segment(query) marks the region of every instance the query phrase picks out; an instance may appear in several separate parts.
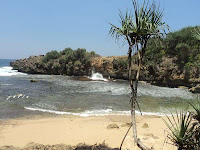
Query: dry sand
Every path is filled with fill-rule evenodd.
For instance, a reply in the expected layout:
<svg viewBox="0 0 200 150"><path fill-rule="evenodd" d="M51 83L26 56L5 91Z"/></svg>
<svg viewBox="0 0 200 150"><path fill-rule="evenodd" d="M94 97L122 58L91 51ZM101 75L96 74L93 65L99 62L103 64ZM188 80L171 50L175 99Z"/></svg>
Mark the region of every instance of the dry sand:
<svg viewBox="0 0 200 150"><path fill-rule="evenodd" d="M75 145L79 143L84 143L92 145L98 143L105 142L108 146L113 147L119 147L122 140L129 127L125 124L131 122L130 116L114 116L92 117L63 116L62 117L44 118L38 117L29 119L25 118L13 120L0 121L0 146L11 145L19 147L23 147L30 142L33 142L41 144L50 144L50 145L63 143L69 145ZM167 134L166 130L166 126L164 122L161 117L155 116L137 116L136 121L137 119L138 136L142 141L142 142L156 150L174 150L177 148L169 144L164 144L164 141ZM123 145L123 149L137 150L138 148L134 145L132 135L132 130L131 129ZM106 128L111 124L117 124L119 128L111 129Z"/></svg>

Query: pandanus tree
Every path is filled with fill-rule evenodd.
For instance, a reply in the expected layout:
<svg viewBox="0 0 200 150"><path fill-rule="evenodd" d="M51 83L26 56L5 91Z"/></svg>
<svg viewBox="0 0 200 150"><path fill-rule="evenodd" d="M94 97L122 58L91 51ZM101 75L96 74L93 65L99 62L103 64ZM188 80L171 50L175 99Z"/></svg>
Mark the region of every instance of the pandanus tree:
<svg viewBox="0 0 200 150"><path fill-rule="evenodd" d="M159 37L165 34L165 29L169 27L162 21L163 19L163 10L161 10L159 6L157 6L155 2L150 3L144 1L142 5L138 5L140 4L134 0L132 0L134 11L133 15L127 11L125 15L123 15L121 11L119 14L121 27L118 27L110 23L111 27L109 34L117 40L121 38L122 38L127 42L129 46L128 53L128 73L129 81L131 89L131 97L130 101L131 107L131 113L133 132L134 140L138 147L142 150L147 150L151 149L144 145L138 137L137 134L135 113L136 107L137 106L139 107L137 100L137 92L138 84L143 57L145 53L147 43L150 37ZM134 55L137 56L137 68L136 70L137 72L134 78L133 73L133 59Z"/></svg>

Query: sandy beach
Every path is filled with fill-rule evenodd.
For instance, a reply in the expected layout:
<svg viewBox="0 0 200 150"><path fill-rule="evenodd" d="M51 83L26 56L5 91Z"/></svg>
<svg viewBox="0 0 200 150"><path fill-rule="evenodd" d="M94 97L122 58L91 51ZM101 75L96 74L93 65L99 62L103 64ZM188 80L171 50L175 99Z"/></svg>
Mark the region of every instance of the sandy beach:
<svg viewBox="0 0 200 150"><path fill-rule="evenodd" d="M109 146L115 148L119 147L124 136L129 127L127 124L131 122L130 116L123 116L118 115L113 116L86 117L72 116L59 116L43 118L44 117L24 118L14 120L0 121L0 146L11 145L18 147L23 147L32 142L47 145L60 144L75 145L79 143L84 143L92 145L97 143L97 144L105 142ZM158 150L172 150L177 148L169 144L164 144L164 141L167 134L166 130L166 126L164 122L161 117L157 116L142 116L137 116L138 135L145 144ZM123 149L130 149L137 150L138 148L134 145L132 135L132 131L131 129L123 145ZM119 128L111 128L107 127L111 124L116 124Z"/></svg>

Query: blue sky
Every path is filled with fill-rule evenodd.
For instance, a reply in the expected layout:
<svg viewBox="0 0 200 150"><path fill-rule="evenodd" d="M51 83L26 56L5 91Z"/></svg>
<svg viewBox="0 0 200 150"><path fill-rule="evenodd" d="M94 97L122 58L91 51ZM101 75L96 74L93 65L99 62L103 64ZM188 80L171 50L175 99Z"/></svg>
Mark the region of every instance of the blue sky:
<svg viewBox="0 0 200 150"><path fill-rule="evenodd" d="M44 54L49 51L54 50L62 50L66 47L70 47L74 49L81 48L85 48L89 51L93 50L97 53L103 56L120 55L127 55L127 46L122 47L122 43L116 43L108 34L110 27L108 21L119 26L118 17L119 8L123 13L128 9L132 9L132 5L131 0L0 0L0 58L3 59L7 58L16 59L27 57L31 55L35 55ZM200 0L156 0L164 10L164 20L170 27L170 31L175 31L187 26L191 26L200 25Z"/></svg>

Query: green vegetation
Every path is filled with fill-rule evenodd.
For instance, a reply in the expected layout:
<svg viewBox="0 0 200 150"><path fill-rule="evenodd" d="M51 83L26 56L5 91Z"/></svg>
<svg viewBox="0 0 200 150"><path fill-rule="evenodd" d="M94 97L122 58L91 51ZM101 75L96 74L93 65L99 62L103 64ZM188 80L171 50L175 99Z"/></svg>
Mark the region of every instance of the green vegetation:
<svg viewBox="0 0 200 150"><path fill-rule="evenodd" d="M85 75L89 71L88 68L90 68L91 63L90 62L91 58L99 56L94 51L88 52L87 53L86 49L78 48L77 50L73 50L70 48L65 48L63 51L59 52L54 50L50 52L47 53L44 57L41 63L46 69L50 71L54 74L58 74L75 75Z"/></svg>
<svg viewBox="0 0 200 150"><path fill-rule="evenodd" d="M120 58L116 59L116 57L113 61L113 68L114 70L118 70L122 71L126 70L128 66L128 62L127 59Z"/></svg>
<svg viewBox="0 0 200 150"><path fill-rule="evenodd" d="M194 37L199 40L200 40L200 27L199 26L195 27L192 31L192 33L193 37Z"/></svg>
<svg viewBox="0 0 200 150"><path fill-rule="evenodd" d="M161 38L152 37L148 40L144 56L142 60L142 64L147 71L149 71L150 76L147 76L149 80L154 80L155 76L162 80L171 80L166 77L170 77L173 73L174 76L180 76L184 77L184 82L187 83L193 79L199 79L200 63L200 41L190 32L196 30L197 27L187 27L178 31L169 33L165 36ZM88 52L84 49L80 49L74 50L70 48L66 48L60 52L54 51L48 52L44 57L38 68L46 68L50 74L55 74L78 75L89 75L91 68L91 58L98 56L94 51ZM121 56L123 57L114 57L114 59L107 60L103 62L103 67L105 72L100 72L105 74L108 68L113 69L113 74L120 78L127 78L128 66L128 62L127 57ZM132 60L133 64L138 65L138 53L132 54ZM141 79L147 79L147 78L143 76L143 69L142 71ZM133 73L137 73L134 70ZM173 62L173 64L170 63Z"/></svg>
<svg viewBox="0 0 200 150"><path fill-rule="evenodd" d="M61 56L60 53L55 50L54 50L50 52L47 52L47 53L44 58L43 61L44 62L46 63L47 62L53 59L56 59L60 57Z"/></svg>
<svg viewBox="0 0 200 150"><path fill-rule="evenodd" d="M177 146L178 150L195 150L200 149L200 104L198 100L198 104L196 104L190 103L194 111L192 112L181 112L175 116L176 115L172 115L172 119L170 119L167 115L168 121L169 122L165 121L165 122L169 130L167 138L170 139L173 145Z"/></svg>
<svg viewBox="0 0 200 150"><path fill-rule="evenodd" d="M175 62L178 66L181 71L189 67L194 67L198 69L199 69L200 65L200 41L194 36L193 36L192 32L197 30L195 29L200 27L187 27L175 32L171 32L165 37L156 41L155 38L151 38L148 43L147 46L146 50L146 54L144 58L144 63L150 65L156 65L162 61L162 59L168 57L175 58L176 62Z"/></svg>

